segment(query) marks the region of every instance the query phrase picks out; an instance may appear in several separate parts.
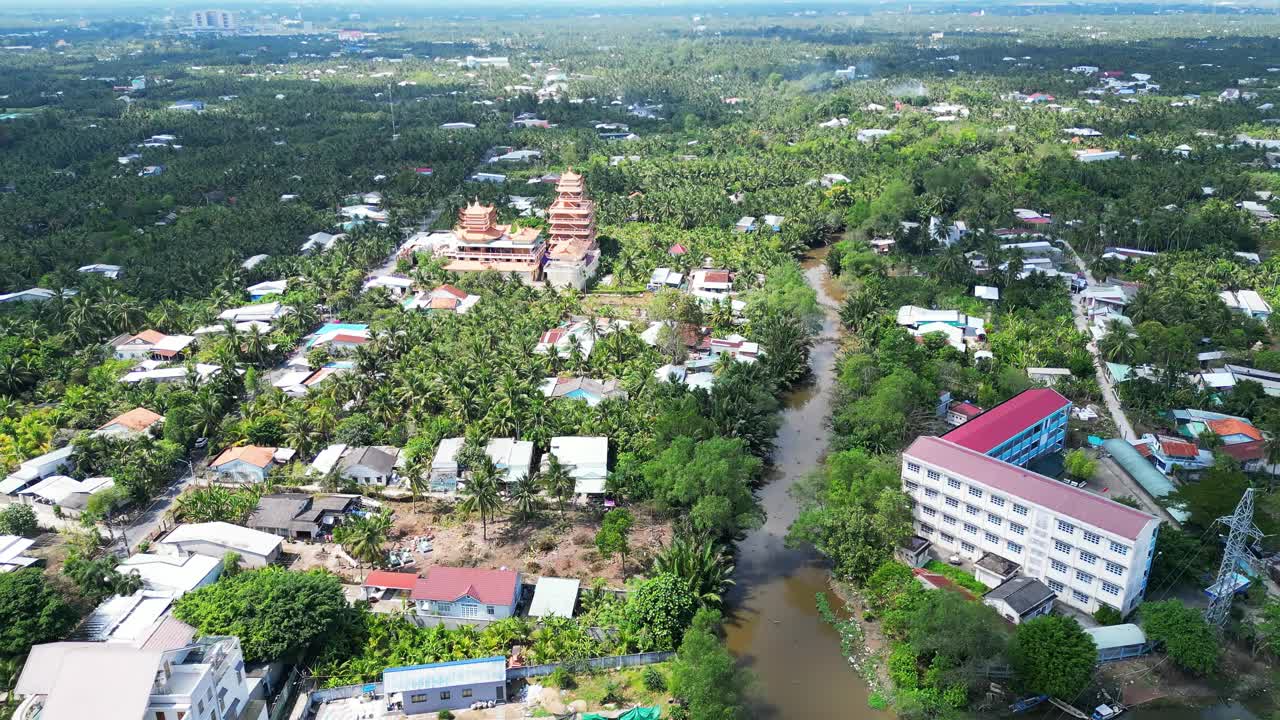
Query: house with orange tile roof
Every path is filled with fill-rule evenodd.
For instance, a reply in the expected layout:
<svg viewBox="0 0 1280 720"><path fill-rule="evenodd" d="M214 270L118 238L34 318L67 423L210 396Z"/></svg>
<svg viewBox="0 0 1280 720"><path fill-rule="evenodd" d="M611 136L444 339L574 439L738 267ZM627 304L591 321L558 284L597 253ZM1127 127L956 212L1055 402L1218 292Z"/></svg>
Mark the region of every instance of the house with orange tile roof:
<svg viewBox="0 0 1280 720"><path fill-rule="evenodd" d="M119 335L110 342L114 358L122 360L141 360L145 359L172 360L180 356L194 341L195 337L184 335L176 335L170 336L155 330L148 329L133 335Z"/></svg>
<svg viewBox="0 0 1280 720"><path fill-rule="evenodd" d="M1178 434L1196 441L1203 435L1212 433L1222 442L1218 451L1234 458L1241 463L1243 469L1249 472L1267 472L1280 475L1280 465L1269 465L1266 459L1266 436L1246 418L1201 410L1175 410L1170 413L1176 424Z"/></svg>
<svg viewBox="0 0 1280 720"><path fill-rule="evenodd" d="M464 314L480 300L479 296L469 294L453 285L444 284L427 293L420 292L404 302L403 307L407 310L420 310L432 312L452 312L458 314Z"/></svg>
<svg viewBox="0 0 1280 720"><path fill-rule="evenodd" d="M1133 443L1140 453L1145 457L1162 473L1169 474L1177 470L1196 472L1212 466L1214 461L1213 452L1201 449L1194 440L1188 440L1177 436L1148 434Z"/></svg>
<svg viewBox="0 0 1280 720"><path fill-rule="evenodd" d="M94 432L94 436L121 436L130 437L144 434L164 421L164 416L142 407L138 407L114 418L103 425Z"/></svg>
<svg viewBox="0 0 1280 720"><path fill-rule="evenodd" d="M237 484L263 482L273 465L286 462L293 457L295 451L291 449L248 445L228 448L218 455L209 465L210 470L218 476L218 480Z"/></svg>

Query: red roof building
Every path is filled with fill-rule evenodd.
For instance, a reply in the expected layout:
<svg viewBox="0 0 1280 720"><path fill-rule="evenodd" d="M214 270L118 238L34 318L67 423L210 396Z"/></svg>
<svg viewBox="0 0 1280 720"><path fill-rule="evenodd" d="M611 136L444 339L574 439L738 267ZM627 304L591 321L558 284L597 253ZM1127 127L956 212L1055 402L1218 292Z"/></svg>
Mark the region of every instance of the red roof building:
<svg viewBox="0 0 1280 720"><path fill-rule="evenodd" d="M1154 516L1085 490L1072 487L1047 477L965 448L941 437L919 437L904 452L904 460L919 460L931 466L942 468L948 473L980 484L990 491L1001 493L1007 498L1029 502L1058 516L1075 520L1080 524L1089 525L1121 538L1132 540L1138 539L1147 528L1160 522ZM1016 510L1009 514L1020 517Z"/></svg>
<svg viewBox="0 0 1280 720"><path fill-rule="evenodd" d="M408 592L414 590L420 578L418 574L376 570L369 573L363 583L363 587L383 589L394 589Z"/></svg>
<svg viewBox="0 0 1280 720"><path fill-rule="evenodd" d="M426 577L416 580L411 597L419 605L419 611L426 614L465 617L485 617L501 618L510 616L517 601L520 582L520 574L514 570L433 566L427 570Z"/></svg>
<svg viewBox="0 0 1280 720"><path fill-rule="evenodd" d="M1106 605L1126 614L1139 604L1145 596L1148 566L1161 519L1142 511L938 437L918 437L903 453L902 478L904 491L911 497L916 534L943 553L974 564L978 579L995 588L999 576L1021 575L1041 581L1058 595L1057 601L1089 614Z"/></svg>
<svg viewBox="0 0 1280 720"><path fill-rule="evenodd" d="M1044 454L1062 449L1065 439L1065 430L1072 402L1051 388L1031 388L981 413L941 437L946 440L969 449L1023 466Z"/></svg>

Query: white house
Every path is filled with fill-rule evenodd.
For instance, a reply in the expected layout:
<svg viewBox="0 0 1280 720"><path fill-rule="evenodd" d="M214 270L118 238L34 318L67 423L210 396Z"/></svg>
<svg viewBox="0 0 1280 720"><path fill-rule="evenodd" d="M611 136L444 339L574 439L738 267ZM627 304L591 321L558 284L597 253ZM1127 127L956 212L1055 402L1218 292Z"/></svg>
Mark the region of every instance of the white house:
<svg viewBox="0 0 1280 720"><path fill-rule="evenodd" d="M154 545L155 552L178 557L195 554L221 559L229 552L238 554L243 565L254 568L268 565L276 561L281 551L282 540L279 536L224 522L208 522L180 525Z"/></svg>
<svg viewBox="0 0 1280 720"><path fill-rule="evenodd" d="M1094 147L1089 149L1079 150L1074 153L1076 159L1081 162L1091 162L1102 161L1120 158L1122 154L1118 151L1105 151Z"/></svg>
<svg viewBox="0 0 1280 720"><path fill-rule="evenodd" d="M64 447L22 462L17 469L0 482L0 495L14 495L19 491L70 467L75 449L74 445L69 444Z"/></svg>
<svg viewBox="0 0 1280 720"><path fill-rule="evenodd" d="M567 436L552 437L548 456L543 458L542 469L545 472L549 465L549 460L553 455L575 480L575 494L582 497L604 495L608 473L608 437Z"/></svg>
<svg viewBox="0 0 1280 720"><path fill-rule="evenodd" d="M6 573L32 566L38 562L38 558L22 555L34 544L34 540L12 535L0 535L0 573Z"/></svg>
<svg viewBox="0 0 1280 720"><path fill-rule="evenodd" d="M288 280L275 280L273 281L265 281L250 286L245 290L249 295L251 300L256 301L260 300L265 296L282 294L287 290Z"/></svg>
<svg viewBox="0 0 1280 720"><path fill-rule="evenodd" d="M61 642L33 646L13 691L23 699L14 717L48 720L138 720L220 719L267 720L266 704L249 705L253 680L246 677L242 652L238 638L207 636L193 641L194 629L176 622L162 621L161 628L136 645L110 642Z"/></svg>
<svg viewBox="0 0 1280 720"><path fill-rule="evenodd" d="M219 321L231 321L235 323L248 322L257 322L270 323L279 319L292 312L292 308L277 302L270 302L228 309L221 312L218 316Z"/></svg>
<svg viewBox="0 0 1280 720"><path fill-rule="evenodd" d="M116 570L123 574L136 574L140 576L147 590L171 593L175 598L216 581L223 570L221 558L195 554L184 556L138 553L120 562Z"/></svg>
<svg viewBox="0 0 1280 720"><path fill-rule="evenodd" d="M78 271L82 273L93 274L97 274L112 280L116 279L122 274L123 270L122 266L98 263L79 267Z"/></svg>
<svg viewBox="0 0 1280 720"><path fill-rule="evenodd" d="M512 438L491 438L486 445L486 454L496 467L502 480L508 484L530 475L533 459L533 443ZM430 475L431 490L439 492L450 492L456 490L460 480L465 481L469 469L459 466L457 455L465 443L465 439L460 437L442 439L431 464Z"/></svg>
<svg viewBox="0 0 1280 720"><path fill-rule="evenodd" d="M1240 290L1236 291L1223 291L1218 294L1227 306L1233 310L1254 318L1265 321L1271 313L1272 309L1268 302L1262 298L1260 294L1253 290Z"/></svg>

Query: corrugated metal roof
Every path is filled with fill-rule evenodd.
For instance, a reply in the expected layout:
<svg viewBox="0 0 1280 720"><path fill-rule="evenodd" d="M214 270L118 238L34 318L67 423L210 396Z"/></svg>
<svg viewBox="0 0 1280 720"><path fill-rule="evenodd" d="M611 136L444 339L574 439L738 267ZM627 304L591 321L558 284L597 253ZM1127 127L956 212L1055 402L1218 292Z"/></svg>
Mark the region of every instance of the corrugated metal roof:
<svg viewBox="0 0 1280 720"><path fill-rule="evenodd" d="M1002 443L1061 409L1070 405L1070 401L1055 390L1048 388L1032 388L1021 393L975 417L968 422L944 435L946 440L979 452L987 453Z"/></svg>
<svg viewBox="0 0 1280 720"><path fill-rule="evenodd" d="M1085 632L1090 635L1099 650L1103 650L1128 646L1145 644L1147 640L1145 634L1137 624L1122 624L1118 625L1089 628L1085 628Z"/></svg>
<svg viewBox="0 0 1280 720"><path fill-rule="evenodd" d="M1163 474L1144 458L1138 449L1124 439L1114 438L1104 441L1102 447L1122 469L1141 485L1146 492L1156 499L1165 497L1175 489L1170 479ZM1189 515L1179 510L1169 509L1170 515L1180 522L1185 521Z"/></svg>
<svg viewBox="0 0 1280 720"><path fill-rule="evenodd" d="M539 617L554 616L572 618L576 605L581 580L550 577L542 577L537 582L533 599L528 613L530 617Z"/></svg>
<svg viewBox="0 0 1280 720"><path fill-rule="evenodd" d="M385 669L383 675L384 691L389 694L399 692L413 691L501 682L506 681L506 658L501 656Z"/></svg>

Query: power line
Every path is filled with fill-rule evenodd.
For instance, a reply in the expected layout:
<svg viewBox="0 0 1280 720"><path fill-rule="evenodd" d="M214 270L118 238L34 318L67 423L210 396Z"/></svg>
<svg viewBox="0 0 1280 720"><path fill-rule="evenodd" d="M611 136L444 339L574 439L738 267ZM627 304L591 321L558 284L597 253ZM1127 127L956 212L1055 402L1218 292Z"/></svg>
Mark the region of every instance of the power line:
<svg viewBox="0 0 1280 720"><path fill-rule="evenodd" d="M1211 602L1204 615L1206 622L1221 629L1229 613L1234 596L1234 581L1238 565L1243 561L1252 562L1252 555L1245 544L1251 539L1258 540L1264 535L1253 523L1254 499L1254 488L1248 488L1231 516L1219 518L1217 522L1226 525L1230 530L1224 555L1214 583L1210 588Z"/></svg>

